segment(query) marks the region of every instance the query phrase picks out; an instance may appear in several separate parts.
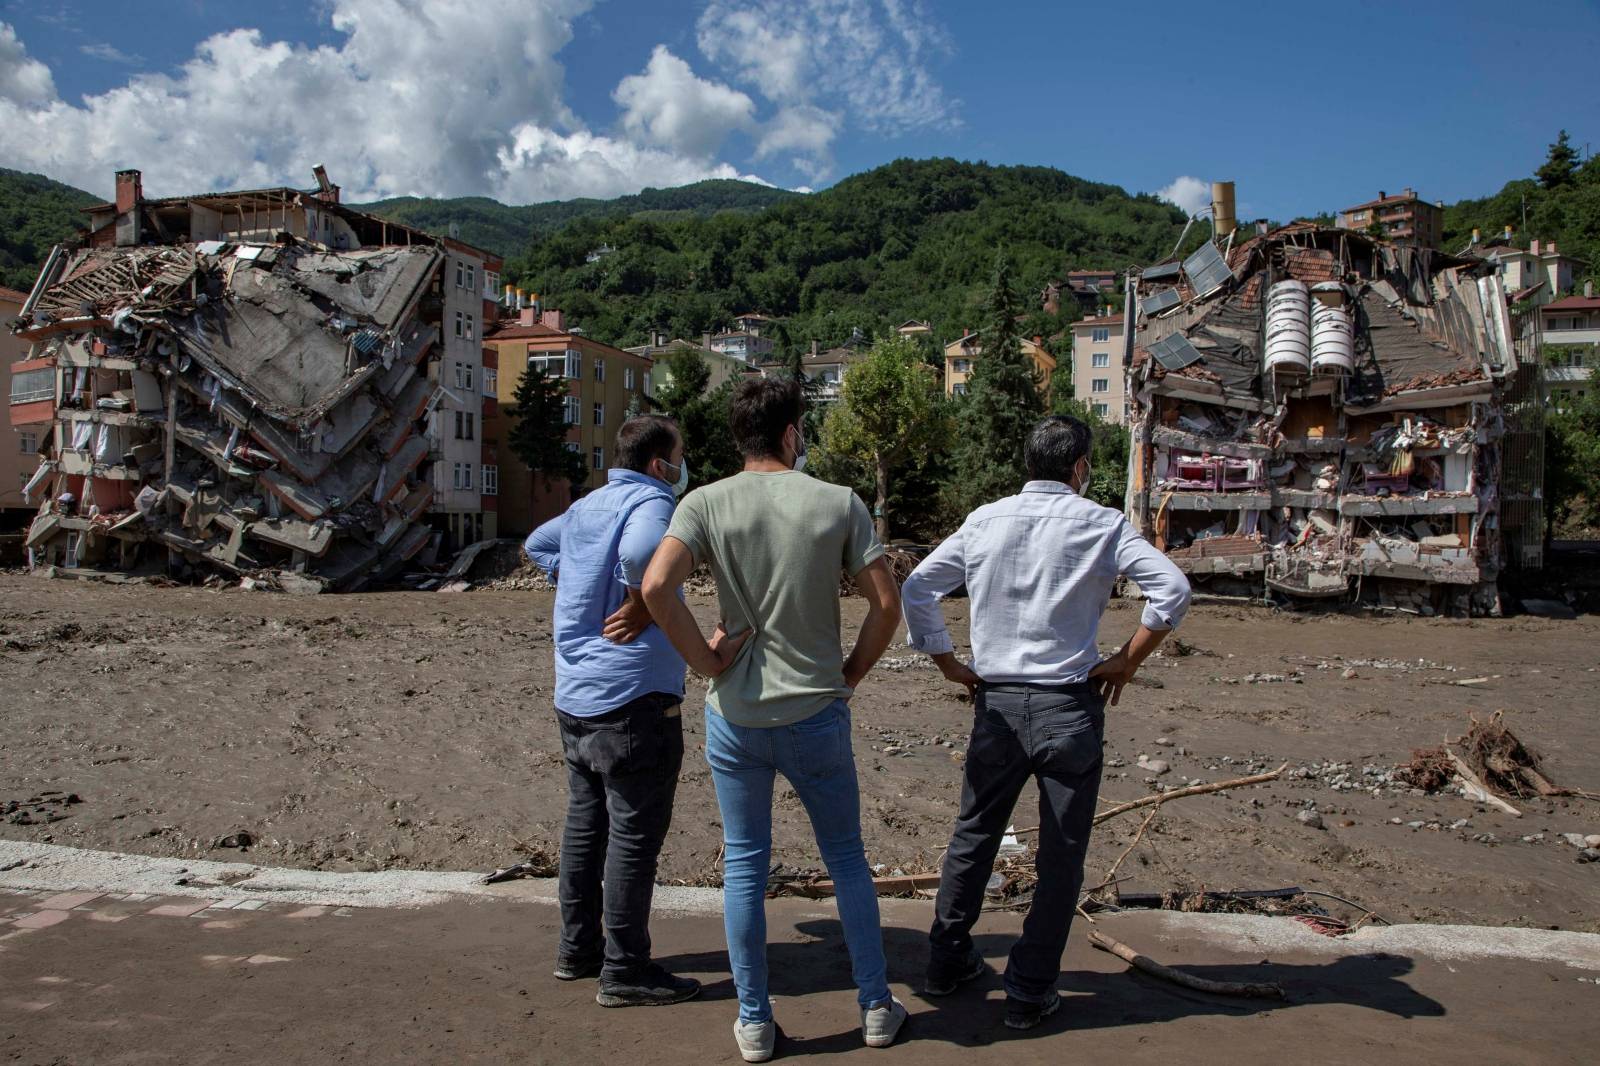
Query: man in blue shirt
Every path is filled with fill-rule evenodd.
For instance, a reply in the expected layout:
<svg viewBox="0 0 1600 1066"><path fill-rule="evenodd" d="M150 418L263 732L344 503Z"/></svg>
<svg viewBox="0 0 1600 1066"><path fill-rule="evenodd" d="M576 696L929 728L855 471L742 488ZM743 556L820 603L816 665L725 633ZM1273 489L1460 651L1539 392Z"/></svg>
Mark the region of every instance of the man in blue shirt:
<svg viewBox="0 0 1600 1066"><path fill-rule="evenodd" d="M680 707L684 693L685 663L650 617L639 591L643 575L672 518L675 497L688 485L681 435L671 418L646 414L624 422L614 443L619 467L609 470L606 485L575 502L565 513L536 529L524 543L525 554L557 581L554 614L556 673L555 703L569 779L569 800L561 852L559 880L562 932L555 976L563 981L600 976L597 1002L608 1007L673 1003L694 997L701 987L697 981L672 975L651 960L648 922L659 854L667 833L683 752Z"/></svg>
<svg viewBox="0 0 1600 1066"><path fill-rule="evenodd" d="M1061 1005L1055 984L1079 892L1101 774L1106 702L1114 705L1142 662L1183 618L1190 600L1189 582L1173 563L1136 533L1121 513L1081 496L1089 480L1090 429L1080 420L1054 415L1036 425L1024 451L1030 479L1019 494L978 508L914 570L902 587L902 601L911 645L931 655L945 676L975 691L975 719L966 760L959 814L941 870L925 994L944 995L987 970L970 936L1003 834L1022 789L1031 776L1038 783L1041 826L1036 858L1038 887L1005 971L1006 1026L1029 1029ZM1114 584L1122 575L1131 578L1147 596L1141 624L1125 645L1106 659L1100 656L1095 637ZM964 584L969 593L972 666L957 661L938 599Z"/></svg>

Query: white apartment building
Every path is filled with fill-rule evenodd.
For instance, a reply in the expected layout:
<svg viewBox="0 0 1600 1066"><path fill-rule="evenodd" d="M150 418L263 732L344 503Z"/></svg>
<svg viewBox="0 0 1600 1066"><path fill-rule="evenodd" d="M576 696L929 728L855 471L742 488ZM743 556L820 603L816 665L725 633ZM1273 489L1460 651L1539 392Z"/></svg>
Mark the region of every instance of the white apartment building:
<svg viewBox="0 0 1600 1066"><path fill-rule="evenodd" d="M434 500L430 510L435 528L446 534L446 548L458 548L496 535L495 511L498 477L485 475L493 472L494 442L485 440L485 405L494 403L497 368L484 366L484 332L494 329L501 261L490 253L449 238L442 245L447 257L439 276L442 309L440 350L435 364L442 393L429 421Z"/></svg>
<svg viewBox="0 0 1600 1066"><path fill-rule="evenodd" d="M1100 316L1083 319L1072 324L1072 376L1074 396L1107 422L1121 424L1125 421L1126 399L1125 377L1122 356L1124 345L1123 316L1119 313L1107 311Z"/></svg>

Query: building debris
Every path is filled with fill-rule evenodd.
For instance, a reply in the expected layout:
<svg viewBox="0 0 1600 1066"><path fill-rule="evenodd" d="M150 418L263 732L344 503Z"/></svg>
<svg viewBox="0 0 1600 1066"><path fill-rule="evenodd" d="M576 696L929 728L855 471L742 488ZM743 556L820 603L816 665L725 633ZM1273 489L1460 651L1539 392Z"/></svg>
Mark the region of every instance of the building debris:
<svg viewBox="0 0 1600 1066"><path fill-rule="evenodd" d="M1131 294L1175 286L1181 299L1165 308L1130 300L1128 370L1132 436L1126 512L1137 527L1187 573L1200 591L1253 594L1271 591L1292 600L1357 597L1379 607L1423 614L1498 613L1496 578L1511 556L1527 562L1541 536L1526 469L1542 460L1542 417L1527 400L1539 392L1538 356L1511 318L1500 278L1484 263L1299 222L1253 238L1199 263L1192 255L1179 272L1155 269L1159 282L1130 278Z"/></svg>
<svg viewBox="0 0 1600 1066"><path fill-rule="evenodd" d="M55 249L14 327L55 370L55 408L46 474L35 487L42 503L25 542L35 568L127 570L158 565L190 577L220 574L254 589L353 590L392 575L435 536L421 520L433 499L425 419L441 394L426 365L439 336L438 278L445 257L438 240L338 205L336 188L318 193L272 190L162 201L125 197L125 173L119 177L117 216L91 232L84 247ZM154 246L141 239L174 237Z"/></svg>

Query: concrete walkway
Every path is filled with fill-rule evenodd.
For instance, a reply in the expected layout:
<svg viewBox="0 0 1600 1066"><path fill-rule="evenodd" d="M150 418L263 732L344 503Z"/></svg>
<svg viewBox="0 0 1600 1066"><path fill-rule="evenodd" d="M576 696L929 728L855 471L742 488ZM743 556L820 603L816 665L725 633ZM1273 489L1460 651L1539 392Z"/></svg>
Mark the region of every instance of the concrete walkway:
<svg viewBox="0 0 1600 1066"><path fill-rule="evenodd" d="M549 977L558 921L545 882L481 888L466 874L339 875L91 853L32 845L0 845L0 1060L19 1063L694 1063L737 1061L729 1031L735 1013L715 892L665 892L654 926L657 955L667 966L707 982L702 999L667 1009L607 1011L594 1004L592 982L562 984ZM846 954L831 903L786 899L769 902L769 936L780 1058L841 1054L882 1063L965 1064L989 1044L1013 1062L1229 1063L1589 1063L1600 1057L1593 1018L1600 1001L1600 935L1408 925L1330 940L1286 919L1143 913L1102 917L1100 927L1163 962L1221 979L1279 981L1290 993L1283 1003L1224 999L1190 992L1134 973L1075 934L1065 962L1063 1011L1033 1033L1015 1034L1000 1026L1003 997L995 975L946 1000L917 996L929 909L923 901L884 901L891 982L913 1015L901 1043L883 1052L862 1048ZM1019 921L1001 912L980 924L980 948L999 966Z"/></svg>

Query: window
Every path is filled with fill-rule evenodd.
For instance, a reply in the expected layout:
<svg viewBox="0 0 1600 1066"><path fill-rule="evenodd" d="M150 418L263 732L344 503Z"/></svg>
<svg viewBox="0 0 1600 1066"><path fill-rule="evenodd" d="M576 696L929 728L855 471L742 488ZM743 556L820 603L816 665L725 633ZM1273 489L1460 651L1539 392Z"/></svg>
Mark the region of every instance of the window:
<svg viewBox="0 0 1600 1066"><path fill-rule="evenodd" d="M456 411L455 416L455 438L459 440L473 440L475 436L475 413Z"/></svg>
<svg viewBox="0 0 1600 1066"><path fill-rule="evenodd" d="M498 272L485 269L484 274L484 284L483 295L487 298L492 300L500 298L500 285Z"/></svg>
<svg viewBox="0 0 1600 1066"><path fill-rule="evenodd" d="M464 319L465 317L463 312L457 311L454 316L454 335L459 338L465 336L464 329Z"/></svg>
<svg viewBox="0 0 1600 1066"><path fill-rule="evenodd" d="M1104 403L1094 403L1092 406L1094 413L1098 416L1104 417L1108 415L1109 409L1108 405Z"/></svg>
<svg viewBox="0 0 1600 1066"><path fill-rule="evenodd" d="M1091 393L1107 393L1109 390L1109 379L1105 378L1093 378L1091 384Z"/></svg>
<svg viewBox="0 0 1600 1066"><path fill-rule="evenodd" d="M576 425L580 419L580 399L575 396L566 396L563 401L563 421L570 425Z"/></svg>
<svg viewBox="0 0 1600 1066"><path fill-rule="evenodd" d="M564 443L564 448L568 451L574 453L578 453L580 449L579 443L568 441Z"/></svg>
<svg viewBox="0 0 1600 1066"><path fill-rule="evenodd" d="M466 275L465 288L472 290L476 290L476 268L473 264L466 267Z"/></svg>
<svg viewBox="0 0 1600 1066"><path fill-rule="evenodd" d="M594 359L594 381L602 383L605 381L605 363L603 357L597 356Z"/></svg>
<svg viewBox="0 0 1600 1066"><path fill-rule="evenodd" d="M601 447L594 447L592 451L592 465L594 470L605 470L604 449Z"/></svg>
<svg viewBox="0 0 1600 1066"><path fill-rule="evenodd" d="M578 352L569 350L563 353L539 355L532 352L528 353L528 366L542 371L547 377L558 378L577 378L580 373L580 358Z"/></svg>
<svg viewBox="0 0 1600 1066"><path fill-rule="evenodd" d="M455 384L457 388L469 390L473 388L474 368L470 363L454 362Z"/></svg>
<svg viewBox="0 0 1600 1066"><path fill-rule="evenodd" d="M483 395L491 397L497 396L497 370L492 368L485 368L483 372Z"/></svg>
<svg viewBox="0 0 1600 1066"><path fill-rule="evenodd" d="M1110 332L1108 327L1097 327L1092 330L1092 342L1104 342L1108 341Z"/></svg>
<svg viewBox="0 0 1600 1066"><path fill-rule="evenodd" d="M470 490L473 486L473 464L458 462L453 464L453 489L460 491Z"/></svg>
<svg viewBox="0 0 1600 1066"><path fill-rule="evenodd" d="M464 287L465 265L463 261L457 260L456 264L455 285L459 288Z"/></svg>
<svg viewBox="0 0 1600 1066"><path fill-rule="evenodd" d="M38 437L35 433L27 432L19 432L20 448L20 452L26 454L35 453L38 449Z"/></svg>
<svg viewBox="0 0 1600 1066"><path fill-rule="evenodd" d="M468 340L474 337L475 321L475 316L469 313L465 315L465 336Z"/></svg>
<svg viewBox="0 0 1600 1066"><path fill-rule="evenodd" d="M593 424L596 426L605 426L605 404L596 402L593 406Z"/></svg>
<svg viewBox="0 0 1600 1066"><path fill-rule="evenodd" d="M968 385L964 382L953 385L952 390L953 394L958 395L966 395L968 391Z"/></svg>
<svg viewBox="0 0 1600 1066"><path fill-rule="evenodd" d="M953 371L957 373L969 373L971 369L971 362L966 359L956 359L953 363Z"/></svg>
<svg viewBox="0 0 1600 1066"><path fill-rule="evenodd" d="M481 485L481 491L484 496L498 496L498 465L483 464L482 468Z"/></svg>
<svg viewBox="0 0 1600 1066"><path fill-rule="evenodd" d="M1109 367L1109 353L1103 352L1097 352L1092 354L1092 368L1105 368Z"/></svg>
<svg viewBox="0 0 1600 1066"><path fill-rule="evenodd" d="M625 367L624 372L624 385L626 390L631 390L635 388L635 370L631 367Z"/></svg>
<svg viewBox="0 0 1600 1066"><path fill-rule="evenodd" d="M18 372L12 376L9 397L9 403L16 404L52 399L55 394L55 383L54 372L50 367ZM64 378L65 391L71 392L71 376ZM70 375L71 370L64 370L64 374Z"/></svg>

